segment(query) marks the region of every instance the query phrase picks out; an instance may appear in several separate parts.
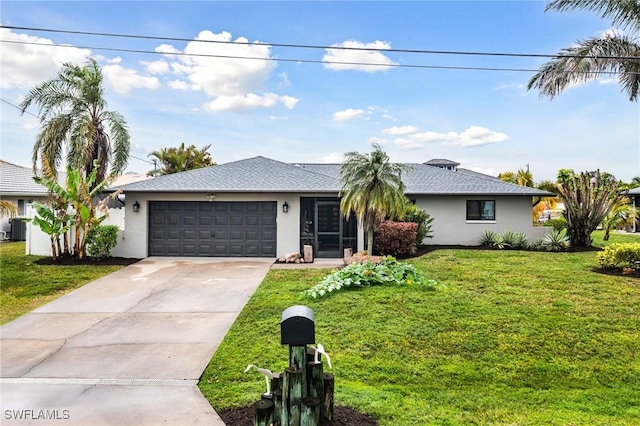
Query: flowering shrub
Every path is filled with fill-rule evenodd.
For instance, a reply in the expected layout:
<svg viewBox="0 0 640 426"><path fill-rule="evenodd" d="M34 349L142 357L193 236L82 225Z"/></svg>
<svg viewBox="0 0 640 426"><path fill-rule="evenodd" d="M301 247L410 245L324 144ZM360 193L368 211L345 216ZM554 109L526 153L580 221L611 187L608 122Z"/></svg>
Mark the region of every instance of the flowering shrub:
<svg viewBox="0 0 640 426"><path fill-rule="evenodd" d="M609 268L615 267L621 264L632 265L636 260L640 260L640 243L617 243L606 246L602 252L595 253L599 262L602 257L604 267Z"/></svg>
<svg viewBox="0 0 640 426"><path fill-rule="evenodd" d="M313 287L302 292L302 294L315 298L321 297L345 288L355 288L389 284L394 285L420 286L429 290L436 290L438 286L437 281L430 279L426 279L413 265L399 262L393 256L385 256L378 265L370 261L352 263L347 266L328 275L319 283Z"/></svg>
<svg viewBox="0 0 640 426"><path fill-rule="evenodd" d="M382 254L396 256L409 254L416 246L416 240L418 227L418 223L408 222L402 222L385 221L381 225L376 235L375 242L375 247L376 251Z"/></svg>

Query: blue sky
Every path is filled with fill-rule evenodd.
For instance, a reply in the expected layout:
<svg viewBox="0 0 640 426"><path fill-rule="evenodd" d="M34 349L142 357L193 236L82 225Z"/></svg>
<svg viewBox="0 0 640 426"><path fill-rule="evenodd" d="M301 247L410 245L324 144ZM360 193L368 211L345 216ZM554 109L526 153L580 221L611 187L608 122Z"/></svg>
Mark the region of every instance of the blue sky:
<svg viewBox="0 0 640 426"><path fill-rule="evenodd" d="M75 46L71 48L2 43L0 80L3 100L17 105L31 86L53 77L63 61L82 63L88 54L97 59L103 68L108 107L125 115L133 139L129 172L145 172L153 167L144 161L151 151L185 142L200 147L211 144L210 152L218 164L258 155L288 162L339 162L344 151L370 151L372 141L381 144L393 161L424 162L437 157L458 161L462 167L494 175L528 165L536 180L554 179L558 169L591 170L599 168L627 181L640 174L640 106L627 100L614 78L577 85L551 101L525 89L532 72L459 70L398 67L392 65L413 65L537 69L545 60L541 58L400 53L388 49L553 54L577 40L592 37L611 29L611 24L593 14L544 12L544 1L341 2L62 2L2 1L1 25L66 30L131 34L189 39L185 41L115 38L0 28L0 39ZM1 159L30 167L31 149L38 130L38 120L1 101ZM276 47L268 43L327 46L362 46L377 49L369 52ZM289 59L293 62L177 56L175 52ZM376 63L388 66L337 66L334 61ZM104 51L98 47L152 51L157 54ZM252 42L245 44L196 43L195 39ZM321 63L304 63L299 60L315 60Z"/></svg>

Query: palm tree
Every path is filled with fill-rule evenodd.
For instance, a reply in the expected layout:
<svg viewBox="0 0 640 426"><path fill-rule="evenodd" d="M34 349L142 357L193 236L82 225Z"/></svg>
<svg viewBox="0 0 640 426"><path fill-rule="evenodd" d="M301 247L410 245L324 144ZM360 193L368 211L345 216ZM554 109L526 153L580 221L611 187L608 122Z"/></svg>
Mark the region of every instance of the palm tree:
<svg viewBox="0 0 640 426"><path fill-rule="evenodd" d="M20 106L23 114L32 103L38 105L41 122L41 128L33 148L33 166L35 171L39 160L50 167L55 177L65 154L67 166L80 171L85 176L91 175L95 159L99 166L95 182L102 182L107 175L118 175L124 172L128 161L130 145L130 138L125 119L118 112L106 110L107 105L104 96L102 71L94 59L90 59L83 67L69 63L65 63L57 76L31 89Z"/></svg>
<svg viewBox="0 0 640 426"><path fill-rule="evenodd" d="M154 162L160 162L160 169L148 172L147 175L164 175L216 165L208 151L211 145L207 145L201 149L197 149L195 145L190 145L187 148L183 142L179 147L163 148L158 151L154 151L149 154L149 157L155 157Z"/></svg>
<svg viewBox="0 0 640 426"><path fill-rule="evenodd" d="M564 49L554 58L544 64L528 83L528 89L537 88L542 96L555 97L567 88L574 84L598 78L606 74L619 74L619 82L631 101L638 101L640 85L640 44L637 33L640 29L640 7L637 1L603 0L554 0L547 4L546 10L564 11L581 10L595 12L604 18L611 18L613 24L634 32L632 37L617 31L607 32L598 37L581 40L569 47Z"/></svg>
<svg viewBox="0 0 640 426"><path fill-rule="evenodd" d="M390 163L389 158L378 144L373 144L374 150L369 154L363 154L356 152L347 152L341 167L341 174L342 188L340 192L341 199L341 213L348 218L352 211L368 233L367 245L369 253L373 253L373 244L374 234L386 216L402 216L406 205L406 199L404 195L405 187L401 178L401 173L412 170L408 165Z"/></svg>
<svg viewBox="0 0 640 426"><path fill-rule="evenodd" d="M626 197L622 197L614 204L609 212L602 221L601 225L602 225L604 231L603 240L608 241L612 230L617 229L623 226L632 224L636 217L640 216L640 210L639 210L631 204L630 199Z"/></svg>
<svg viewBox="0 0 640 426"><path fill-rule="evenodd" d="M535 185L533 176L529 169L529 165L527 164L525 169L518 169L518 172L508 171L498 174L498 178L503 181L526 187L535 188L555 193L559 192L556 185L549 181L543 181L539 184ZM538 220L545 210L552 210L556 208L558 203L557 197L537 197L533 200L532 221L535 222Z"/></svg>
<svg viewBox="0 0 640 426"><path fill-rule="evenodd" d="M18 215L19 213L17 206L10 201L4 200L0 200L0 216L8 216L12 218Z"/></svg>

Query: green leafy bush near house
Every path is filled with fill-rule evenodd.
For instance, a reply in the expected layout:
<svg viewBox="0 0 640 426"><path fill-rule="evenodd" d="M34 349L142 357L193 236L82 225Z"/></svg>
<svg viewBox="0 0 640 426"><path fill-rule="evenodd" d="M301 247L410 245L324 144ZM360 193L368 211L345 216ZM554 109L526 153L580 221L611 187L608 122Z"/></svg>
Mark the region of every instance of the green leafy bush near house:
<svg viewBox="0 0 640 426"><path fill-rule="evenodd" d="M545 222L544 221L544 226L547 227L553 227L555 231L556 230L559 231L566 230L567 220L563 217L558 217L556 218L550 219Z"/></svg>
<svg viewBox="0 0 640 426"><path fill-rule="evenodd" d="M302 293L315 299L346 288L358 288L379 285L396 285L419 286L429 290L435 290L438 285L435 280L427 279L411 264L399 262L392 256L385 256L378 265L369 260L362 262L354 262L343 268L335 271L326 276L318 284Z"/></svg>
<svg viewBox="0 0 640 426"><path fill-rule="evenodd" d="M614 243L604 248L603 251L596 253L596 257L599 262L602 258L602 266L608 268L612 268L620 266L632 266L636 260L640 260L640 243Z"/></svg>
<svg viewBox="0 0 640 426"><path fill-rule="evenodd" d="M97 259L102 259L111 256L112 249L117 245L118 231L118 227L114 225L101 225L99 226L95 226L91 228L87 236L87 244L88 250L91 256Z"/></svg>
<svg viewBox="0 0 640 426"><path fill-rule="evenodd" d="M425 210L421 209L414 203L408 203L403 217L395 220L399 222L412 222L417 224L418 226L416 233L416 246L422 245L425 238L432 238L432 225L434 218L429 215Z"/></svg>
<svg viewBox="0 0 640 426"><path fill-rule="evenodd" d="M400 222L386 221L381 224L375 237L375 241L374 246L376 251L382 255L401 256L409 254L416 250L418 224L411 222Z"/></svg>

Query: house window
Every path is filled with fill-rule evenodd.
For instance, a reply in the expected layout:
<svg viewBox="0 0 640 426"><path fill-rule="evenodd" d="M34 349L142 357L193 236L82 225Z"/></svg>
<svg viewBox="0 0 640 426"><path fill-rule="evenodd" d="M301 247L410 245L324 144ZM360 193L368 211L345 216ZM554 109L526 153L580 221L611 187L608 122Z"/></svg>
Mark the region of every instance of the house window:
<svg viewBox="0 0 640 426"><path fill-rule="evenodd" d="M466 220L495 220L495 200L467 200L467 207Z"/></svg>
<svg viewBox="0 0 640 426"><path fill-rule="evenodd" d="M24 215L25 213L25 203L24 199L18 199L17 204L19 212L19 215Z"/></svg>

